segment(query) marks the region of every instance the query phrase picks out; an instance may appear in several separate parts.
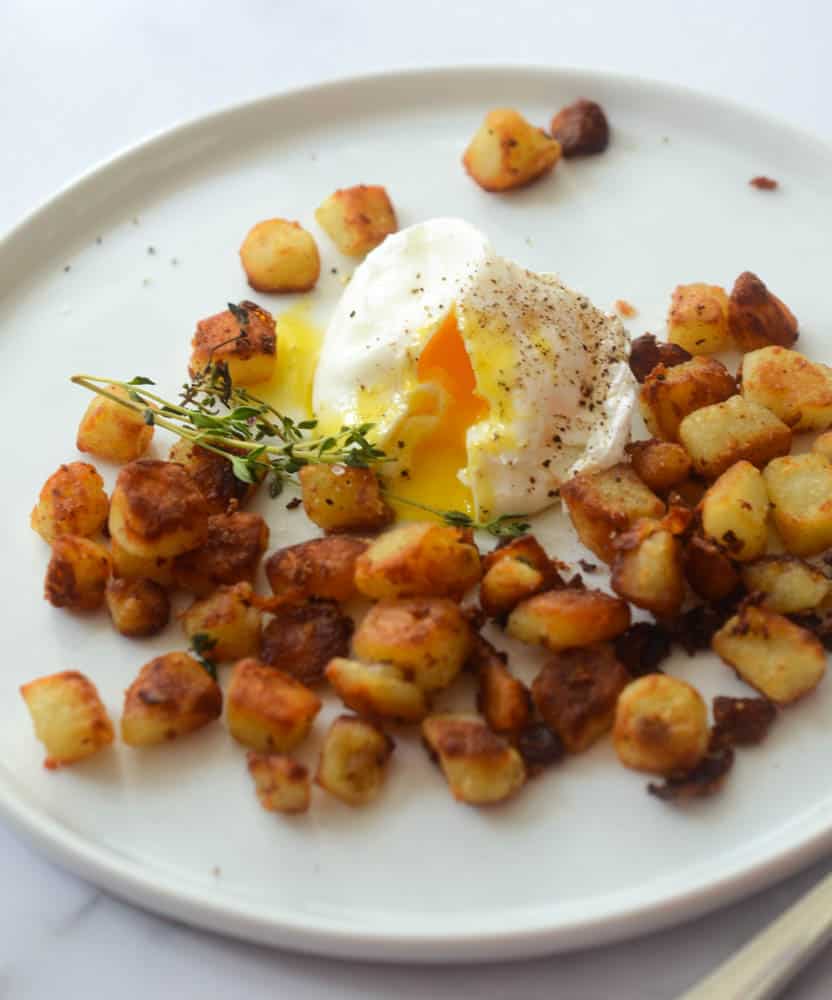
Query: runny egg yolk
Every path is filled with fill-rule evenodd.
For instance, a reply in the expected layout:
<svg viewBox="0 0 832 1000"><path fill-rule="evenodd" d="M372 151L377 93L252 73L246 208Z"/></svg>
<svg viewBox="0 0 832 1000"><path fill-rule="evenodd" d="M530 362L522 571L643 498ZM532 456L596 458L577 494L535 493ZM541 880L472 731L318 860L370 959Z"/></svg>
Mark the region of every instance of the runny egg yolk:
<svg viewBox="0 0 832 1000"><path fill-rule="evenodd" d="M312 417L312 397L314 377L323 337L321 331L309 320L309 303L300 303L279 315L276 320L277 346L277 359L272 377L267 384L254 388L253 392L280 411L296 419L306 419Z"/></svg>

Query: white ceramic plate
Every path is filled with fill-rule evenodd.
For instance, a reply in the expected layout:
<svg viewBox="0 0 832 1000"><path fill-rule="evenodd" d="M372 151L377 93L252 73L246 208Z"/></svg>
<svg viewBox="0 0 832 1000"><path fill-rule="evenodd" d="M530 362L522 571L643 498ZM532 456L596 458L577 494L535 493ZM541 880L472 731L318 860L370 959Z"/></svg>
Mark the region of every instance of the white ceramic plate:
<svg viewBox="0 0 832 1000"><path fill-rule="evenodd" d="M89 174L34 214L0 244L0 365L4 373L4 665L0 677L0 807L6 819L59 862L115 893L161 913L230 934L325 954L391 960L499 959L590 945L670 924L750 892L808 862L832 842L832 792L828 778L832 683L782 716L763 749L742 752L724 794L688 809L672 809L645 795L645 779L618 767L608 742L537 779L511 805L485 812L456 805L414 738L401 739L387 787L375 807L354 812L318 792L309 816L286 821L264 813L256 802L240 751L220 725L158 750L138 752L119 747L71 770L47 773L17 688L22 681L60 669L78 668L93 677L114 717L137 668L155 653L182 646L177 633L141 643L116 637L103 615L84 620L52 608L39 598L48 550L26 523L39 486L59 462L75 458L74 431L87 396L66 379L80 370L116 377L151 374L174 393L182 377L195 320L247 295L236 252L252 222L275 215L296 217L318 234L325 267L312 307L323 322L342 288L338 277L350 268L313 224L313 208L335 187L362 181L386 184L404 225L437 215L459 215L484 228L501 252L539 270L554 270L605 307L624 297L640 310L630 329L661 331L670 291L679 281L701 280L728 285L741 270L754 269L792 306L801 321L802 345L812 356L832 361L824 336L832 317L827 289L832 247L832 152L785 125L717 100L641 80L544 69L467 69L396 74L329 84L224 111L155 138ZM611 118L615 138L604 156L559 164L553 176L522 192L500 197L483 193L463 174L459 154L487 108L511 104L543 124L557 108L583 94L601 101ZM710 657L680 658L670 668L710 695L743 691L731 672ZM275 547L312 533L302 514L264 499ZM576 556L559 516L547 519L544 534L558 556ZM762 172L780 179L782 190L768 195L748 187L749 178ZM527 676L541 658L515 660ZM263 303L279 311L285 301L266 296Z"/></svg>

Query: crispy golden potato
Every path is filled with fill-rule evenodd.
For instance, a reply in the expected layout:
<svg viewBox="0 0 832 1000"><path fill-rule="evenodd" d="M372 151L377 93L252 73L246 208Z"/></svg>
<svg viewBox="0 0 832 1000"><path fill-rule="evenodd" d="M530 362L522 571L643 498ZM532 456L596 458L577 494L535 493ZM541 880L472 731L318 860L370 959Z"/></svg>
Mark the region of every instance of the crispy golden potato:
<svg viewBox="0 0 832 1000"><path fill-rule="evenodd" d="M218 514L209 517L207 537L200 546L176 557L173 567L174 580L178 586L199 596L210 595L216 587L245 581L253 582L262 556L268 546L269 529L264 519L259 515L246 512L236 512L229 514Z"/></svg>
<svg viewBox="0 0 832 1000"><path fill-rule="evenodd" d="M426 691L438 690L450 684L461 670L472 647L472 632L467 620L456 603L446 598L405 598L380 601L371 608L356 630L353 640L353 648L356 655L365 661L390 663L402 670L405 677Z"/></svg>
<svg viewBox="0 0 832 1000"><path fill-rule="evenodd" d="M792 346L798 335L798 326L796 318L781 300L768 290L767 286L752 272L744 272L736 280L730 296L728 311L728 321L730 333L738 348L744 352L774 344L786 347Z"/></svg>
<svg viewBox="0 0 832 1000"><path fill-rule="evenodd" d="M691 457L695 473L709 479L715 479L737 462L746 460L759 467L763 466L771 459L789 452L791 445L792 431L768 410L737 395L723 402L702 408L686 416L679 426L679 438Z"/></svg>
<svg viewBox="0 0 832 1000"><path fill-rule="evenodd" d="M316 777L317 784L350 806L363 806L373 800L381 790L388 762L395 746L394 741L379 727L371 721L347 715L341 715L335 719L327 732L320 756Z"/></svg>
<svg viewBox="0 0 832 1000"><path fill-rule="evenodd" d="M501 539L496 547L482 557L482 568L485 573L501 561L514 559L523 562L544 574L548 585L555 585L559 579L556 567L536 538L531 535L524 535L509 539Z"/></svg>
<svg viewBox="0 0 832 1000"><path fill-rule="evenodd" d="M173 569L174 557L146 556L136 555L122 548L115 539L110 540L110 550L114 576L130 580L145 579L150 580L166 588L173 586L174 580Z"/></svg>
<svg viewBox="0 0 832 1000"><path fill-rule="evenodd" d="M700 283L680 285L674 288L668 318L668 340L681 346L692 355L710 354L731 349L733 345L728 326L728 296L724 288Z"/></svg>
<svg viewBox="0 0 832 1000"><path fill-rule="evenodd" d="M90 403L79 425L76 442L79 451L86 452L111 461L123 463L139 459L147 450L154 434L154 427L145 422L143 415L108 398L96 395ZM128 391L118 386L110 385L106 388L111 394L128 399Z"/></svg>
<svg viewBox="0 0 832 1000"><path fill-rule="evenodd" d="M498 561L485 573L480 586L480 603L484 612L491 617L499 619L511 612L521 601L545 589L547 584L544 576L541 572L520 559L510 558Z"/></svg>
<svg viewBox="0 0 832 1000"><path fill-rule="evenodd" d="M46 571L44 596L54 607L63 607L77 611L93 610L102 606L108 579L111 572L111 561L108 552L99 544L87 538L73 535L61 535L53 541L51 558Z"/></svg>
<svg viewBox="0 0 832 1000"><path fill-rule="evenodd" d="M397 231L398 227L395 211L386 190L382 185L360 185L337 190L322 203L315 212L316 221L333 241L340 252L348 256L362 256L380 244L386 236Z"/></svg>
<svg viewBox="0 0 832 1000"><path fill-rule="evenodd" d="M534 704L544 723L558 735L569 753L583 752L611 728L618 696L630 679L628 672L617 659L611 644L599 643L580 649L568 649L560 652L542 669L533 682L531 691Z"/></svg>
<svg viewBox="0 0 832 1000"><path fill-rule="evenodd" d="M383 498L380 481L372 469L338 465L315 464L302 467L298 474L301 485L304 510L309 518L327 533L377 531L387 526L393 519L393 511Z"/></svg>
<svg viewBox="0 0 832 1000"><path fill-rule="evenodd" d="M73 462L60 466L46 481L40 492L38 502L32 511L30 520L31 526L46 541L51 544L60 535L67 534L90 537L98 533L106 523L109 505L101 477L91 464L83 462Z"/></svg>
<svg viewBox="0 0 832 1000"><path fill-rule="evenodd" d="M477 716L461 714L439 714L428 717L422 724L422 735L429 753L437 759L455 799L470 805L490 805L506 800L524 785L526 778L525 766L521 755L501 737L496 734Z"/></svg>
<svg viewBox="0 0 832 1000"><path fill-rule="evenodd" d="M621 692L617 703L613 735L614 746L620 760L627 767L665 776L690 770L698 764L707 751L710 737L706 705L698 691L684 681L662 674L651 674L634 680Z"/></svg>
<svg viewBox="0 0 832 1000"><path fill-rule="evenodd" d="M673 616L679 612L685 595L685 580L682 564L682 545L679 539L656 521L641 520L631 529L615 538L616 553L611 572L611 587L618 595L635 605L650 611L658 617Z"/></svg>
<svg viewBox="0 0 832 1000"><path fill-rule="evenodd" d="M825 365L813 362L798 352L778 346L769 346L748 353L744 356L741 371L741 391L745 398L767 408L795 431L824 430L832 425L832 369Z"/></svg>
<svg viewBox="0 0 832 1000"><path fill-rule="evenodd" d="M184 439L178 439L170 449L168 460L182 465L193 480L205 498L210 514L224 514L246 503L255 493L259 484L243 482L235 476L230 460L215 452L210 451Z"/></svg>
<svg viewBox="0 0 832 1000"><path fill-rule="evenodd" d="M264 662L293 676L304 684L312 685L323 679L326 666L332 658L347 656L353 629L352 620L341 612L333 601L318 600L298 606L288 605L275 610L274 616L265 628L262 640L261 657Z"/></svg>
<svg viewBox="0 0 832 1000"><path fill-rule="evenodd" d="M778 532L787 550L794 555L805 556L815 555L832 546L832 464L818 453L808 453L777 458L768 464L763 473L772 507L772 516Z"/></svg>
<svg viewBox="0 0 832 1000"><path fill-rule="evenodd" d="M630 350L629 361L629 366L633 375L640 384L645 382L647 378L660 363L667 369L691 360L692 355L677 344L657 341L656 336L648 332L633 339Z"/></svg>
<svg viewBox="0 0 832 1000"><path fill-rule="evenodd" d="M620 464L599 473L581 473L562 485L560 489L561 497L567 508L571 520L581 542L605 562L611 563L615 555L613 540L615 534L625 531L641 518L660 518L665 512L665 503L649 490L629 466Z"/></svg>
<svg viewBox="0 0 832 1000"><path fill-rule="evenodd" d="M697 595L707 601L719 601L733 593L740 584L740 576L729 557L714 543L697 535L693 535L685 542L683 562L686 579Z"/></svg>
<svg viewBox="0 0 832 1000"><path fill-rule="evenodd" d="M317 695L293 677L254 658L238 660L233 669L226 696L227 705L226 720L231 735L241 743L261 752L287 752L302 742L308 734L321 707L321 702Z"/></svg>
<svg viewBox="0 0 832 1000"><path fill-rule="evenodd" d="M633 442L627 446L626 450L636 474L649 489L657 494L663 495L678 487L688 479L691 471L691 460L682 446L673 442L654 439Z"/></svg>
<svg viewBox="0 0 832 1000"><path fill-rule="evenodd" d="M544 130L533 126L516 110L505 108L490 111L468 146L463 157L463 166L480 187L489 192L501 192L528 184L551 171L561 155L560 143L546 134Z"/></svg>
<svg viewBox="0 0 832 1000"><path fill-rule="evenodd" d="M248 770L254 781L256 794L263 808L267 811L289 814L299 814L307 811L310 803L310 781L308 769L302 764L287 755L249 751L247 755L247 764Z"/></svg>
<svg viewBox="0 0 832 1000"><path fill-rule="evenodd" d="M768 494L762 473L748 461L739 461L726 470L707 491L700 506L702 529L705 536L717 544L735 561L745 562L755 559L765 551L768 539L768 519L770 506Z"/></svg>
<svg viewBox="0 0 832 1000"><path fill-rule="evenodd" d="M656 438L673 442L680 440L679 433L680 425L684 418L702 408L724 401L737 393L737 386L734 378L720 362L710 357L694 357L690 361L671 367L660 364L652 370L645 380L639 392L639 409L649 432Z"/></svg>
<svg viewBox="0 0 832 1000"><path fill-rule="evenodd" d="M563 108L553 117L550 127L550 135L560 143L564 158L602 153L606 148L609 140L609 126L603 110L598 103L582 98Z"/></svg>
<svg viewBox="0 0 832 1000"><path fill-rule="evenodd" d="M358 558L366 549L368 544L365 540L344 536L332 536L301 543L276 550L266 561L265 572L274 594L291 602L300 602L313 598L347 601L357 596L358 592L355 582L355 569Z"/></svg>
<svg viewBox="0 0 832 1000"><path fill-rule="evenodd" d="M377 538L357 560L355 578L356 587L364 595L375 599L421 596L444 596L459 599L480 580L481 570L479 554L468 531L432 522L413 522L396 527Z"/></svg>
<svg viewBox="0 0 832 1000"><path fill-rule="evenodd" d="M317 246L312 235L297 222L279 218L272 218L258 223L249 230L240 248L240 259L249 284L257 292L303 292L312 289L318 280L320 269L320 259Z"/></svg>
<svg viewBox="0 0 832 1000"><path fill-rule="evenodd" d="M825 674L826 656L822 645L814 635L773 611L750 605L744 607L715 634L712 641L713 648L722 659L737 671L741 678L778 706L788 704L813 691Z"/></svg>
<svg viewBox="0 0 832 1000"><path fill-rule="evenodd" d="M822 572L796 556L771 556L762 557L742 567L742 579L749 592L763 595L762 607L783 614L792 614L808 611L818 607L829 596L832 583Z"/></svg>
<svg viewBox="0 0 832 1000"><path fill-rule="evenodd" d="M346 706L361 716L404 722L418 722L426 716L428 708L425 692L411 680L407 680L399 668L389 664L365 664L338 656L330 661L325 672L327 678Z"/></svg>
<svg viewBox="0 0 832 1000"><path fill-rule="evenodd" d="M76 671L65 671L28 682L19 688L32 718L36 736L44 745L47 755L43 766L53 769L79 761L96 753L113 742L113 727L95 686L88 678Z"/></svg>
<svg viewBox="0 0 832 1000"><path fill-rule="evenodd" d="M478 669L477 709L483 716L491 729L498 733L507 734L517 734L529 724L531 716L531 695L525 684L510 673L506 661L479 635L476 640L490 647L485 654L481 654Z"/></svg>
<svg viewBox="0 0 832 1000"><path fill-rule="evenodd" d="M252 603L253 591L250 582L241 582L233 585L220 587L208 596L197 600L181 614L183 630L191 642L195 642L195 636L203 636L213 643L210 647L206 647L208 657L218 662L235 660L255 655L259 652L261 633L261 611Z"/></svg>
<svg viewBox="0 0 832 1000"><path fill-rule="evenodd" d="M158 583L147 578L127 579L114 577L108 581L105 594L106 604L115 628L123 635L130 637L143 637L157 634L167 625L170 615L170 600L166 590Z"/></svg>
<svg viewBox="0 0 832 1000"><path fill-rule="evenodd" d="M219 718L222 710L222 691L217 683L199 662L185 652L173 652L155 658L144 665L126 693L121 723L122 741L133 747L154 745L189 734Z"/></svg>
<svg viewBox="0 0 832 1000"><path fill-rule="evenodd" d="M630 623L630 611L626 602L597 590L566 588L537 595L519 604L509 616L506 632L513 637L531 643L542 644L553 650L584 646L612 639L626 630Z"/></svg>
<svg viewBox="0 0 832 1000"><path fill-rule="evenodd" d="M252 301L242 301L237 308L238 315L226 310L199 321L192 339L189 371L192 378L210 366L225 363L234 385L251 386L269 381L273 374L276 362L276 337L274 316Z"/></svg>

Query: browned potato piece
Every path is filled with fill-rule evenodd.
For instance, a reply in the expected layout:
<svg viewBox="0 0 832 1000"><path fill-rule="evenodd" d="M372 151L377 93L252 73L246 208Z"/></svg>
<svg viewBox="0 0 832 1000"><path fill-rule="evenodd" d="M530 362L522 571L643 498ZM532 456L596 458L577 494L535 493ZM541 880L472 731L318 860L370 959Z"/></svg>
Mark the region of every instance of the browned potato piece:
<svg viewBox="0 0 832 1000"><path fill-rule="evenodd" d="M752 272L744 272L736 280L730 296L728 315L729 330L739 350L748 351L774 344L789 348L797 340L798 326L796 318L781 300L768 290L767 286Z"/></svg>
<svg viewBox="0 0 832 1000"><path fill-rule="evenodd" d="M490 730L481 719L474 715L454 714L439 714L428 717L422 724L423 739L429 752L437 759L455 799L470 805L490 805L503 801L519 790L526 781L525 765L520 754L501 737Z"/></svg>
<svg viewBox="0 0 832 1000"><path fill-rule="evenodd" d="M519 604L509 616L507 627L508 634L523 641L540 644L557 651L571 647L585 646L614 638L626 630L630 623L630 611L626 602L597 590L584 590L568 588L537 595Z"/></svg>
<svg viewBox="0 0 832 1000"><path fill-rule="evenodd" d="M683 561L686 578L692 589L702 598L707 601L718 601L728 596L736 590L740 582L740 577L730 559L712 542L694 534L685 544Z"/></svg>
<svg viewBox="0 0 832 1000"><path fill-rule="evenodd" d="M645 380L639 392L639 409L649 432L656 438L673 442L680 440L679 433L680 424L685 417L700 409L723 401L736 394L737 390L735 379L718 360L708 357L694 357L689 361L669 368L664 365L656 366Z"/></svg>
<svg viewBox="0 0 832 1000"><path fill-rule="evenodd" d="M111 499L109 521L110 536L119 546L130 554L149 559L172 557L201 545L208 537L208 516L207 505L202 494L183 468L177 463L140 459L121 468Z"/></svg>
<svg viewBox="0 0 832 1000"><path fill-rule="evenodd" d="M598 103L582 98L563 108L552 118L549 134L561 144L563 156L567 158L601 153L606 149L609 139L609 127L603 110Z"/></svg>
<svg viewBox="0 0 832 1000"><path fill-rule="evenodd" d="M482 557L482 570L487 572L502 560L513 559L523 562L537 570L546 577L547 585L552 586L560 580L555 566L535 537L531 535L523 535L516 538L501 540L497 546Z"/></svg>
<svg viewBox="0 0 832 1000"><path fill-rule="evenodd" d="M427 700L424 692L418 685L406 679L400 669L389 664L367 664L339 657L330 661L326 669L326 677L346 706L360 715L403 722L417 722L424 718L428 710Z"/></svg>
<svg viewBox="0 0 832 1000"><path fill-rule="evenodd" d="M387 526L393 518L393 512L382 496L380 480L372 469L352 467L339 464L314 464L301 468L298 475L301 484L304 509L309 518L327 533L377 531Z"/></svg>
<svg viewBox="0 0 832 1000"><path fill-rule="evenodd" d="M560 143L546 134L544 130L534 127L515 109L502 108L490 111L463 155L463 165L470 176L486 191L501 192L525 185L550 172L562 154Z"/></svg>
<svg viewBox="0 0 832 1000"><path fill-rule="evenodd" d="M479 554L468 531L432 522L415 522L396 527L377 538L357 560L355 578L358 590L366 596L376 599L419 596L446 596L459 599L480 579L481 571Z"/></svg>
<svg viewBox="0 0 832 1000"><path fill-rule="evenodd" d="M208 532L205 540L199 547L175 557L173 570L175 582L178 586L199 596L206 596L219 586L254 580L260 560L268 545L269 529L262 516L246 512L236 512L229 514L217 514L208 518Z"/></svg>
<svg viewBox="0 0 832 1000"><path fill-rule="evenodd" d="M689 770L696 766L706 753L710 736L705 702L695 688L681 680L664 674L650 674L629 683L618 698L613 735L614 746L621 762L631 768L665 776Z"/></svg>
<svg viewBox="0 0 832 1000"><path fill-rule="evenodd" d="M297 222L279 218L274 218L257 223L247 234L240 249L240 258L250 286L256 291L267 292L303 292L312 289L318 280L320 269L320 260L317 246L312 235Z"/></svg>
<svg viewBox="0 0 832 1000"><path fill-rule="evenodd" d="M113 727L95 686L82 673L75 671L66 671L39 678L21 686L20 691L32 718L36 737L44 744L47 755L43 766L52 769L73 763L96 753L113 742Z"/></svg>
<svg viewBox="0 0 832 1000"><path fill-rule="evenodd" d="M378 795L384 780L387 764L395 746L394 741L375 724L367 720L347 715L342 715L335 719L327 733L321 752L315 781L318 785L350 806L365 806Z"/></svg>
<svg viewBox="0 0 832 1000"><path fill-rule="evenodd" d="M795 556L773 556L762 557L742 567L742 579L749 592L763 595L762 606L782 614L792 614L808 611L818 607L829 596L832 582L819 570Z"/></svg>
<svg viewBox="0 0 832 1000"><path fill-rule="evenodd" d="M817 554L832 546L832 464L818 453L808 453L778 458L768 464L763 474L772 506L772 516L778 532L788 551L795 555L808 556Z"/></svg>
<svg viewBox="0 0 832 1000"><path fill-rule="evenodd" d="M768 410L737 395L723 402L699 409L685 417L679 427L679 439L691 457L695 472L708 479L715 479L737 462L746 460L759 467L763 466L771 459L789 452L792 437L791 430Z"/></svg>
<svg viewBox="0 0 832 1000"><path fill-rule="evenodd" d="M711 354L731 349L733 345L728 326L728 296L723 287L697 283L687 285L678 285L673 292L668 319L668 340L679 345L693 355Z"/></svg>
<svg viewBox="0 0 832 1000"><path fill-rule="evenodd" d="M79 451L89 453L114 462L129 462L140 458L146 451L153 437L154 427L145 422L143 414L97 394L90 403L82 418L77 432L76 445ZM106 389L113 395L128 399L128 392L119 386L109 385Z"/></svg>
<svg viewBox="0 0 832 1000"><path fill-rule="evenodd" d="M251 301L242 301L237 308L238 317L228 309L200 321L193 336L189 371L192 378L211 365L226 364L234 385L251 386L266 382L272 377L276 362L276 337L274 317L266 310Z"/></svg>
<svg viewBox="0 0 832 1000"><path fill-rule="evenodd" d="M616 553L612 542L615 534L626 530L641 518L659 518L665 513L665 503L649 490L630 467L620 464L599 473L582 473L563 484L560 489L561 497L567 508L574 527L582 543L608 564L612 561Z"/></svg>
<svg viewBox="0 0 832 1000"><path fill-rule="evenodd" d="M631 530L617 537L615 543L617 550L611 573L611 586L616 593L636 606L650 611L658 617L673 616L679 612L685 595L685 581L682 566L682 546L680 540L656 522L642 520Z"/></svg>
<svg viewBox="0 0 832 1000"><path fill-rule="evenodd" d="M822 455L828 460L832 461L832 431L827 431L816 438L812 445L812 452Z"/></svg>
<svg viewBox="0 0 832 1000"><path fill-rule="evenodd" d="M563 744L570 753L583 752L611 728L618 696L630 679L628 672L617 659L611 645L606 642L579 649L562 650L542 669L533 682L531 692L535 707L546 725L557 733Z"/></svg>
<svg viewBox="0 0 832 1000"><path fill-rule="evenodd" d="M316 597L344 602L358 595L355 583L355 569L358 558L366 550L368 543L360 539L344 536L333 536L313 540L276 550L266 561L265 571L274 595L296 603Z"/></svg>
<svg viewBox="0 0 832 1000"><path fill-rule="evenodd" d="M251 498L256 491L257 484L246 483L235 477L231 463L227 458L184 439L178 439L170 449L168 460L182 464L205 498L210 514L228 514L230 505L241 506Z"/></svg>
<svg viewBox="0 0 832 1000"><path fill-rule="evenodd" d="M158 744L190 733L219 718L222 710L222 692L218 684L198 661L185 652L173 652L155 658L144 665L126 693L121 725L122 740L128 745L137 747Z"/></svg>
<svg viewBox="0 0 832 1000"><path fill-rule="evenodd" d="M327 665L332 658L347 656L353 629L352 620L341 612L333 601L318 600L306 604L279 608L265 629L262 638L261 657L264 662L293 676L303 683L311 685L322 680Z"/></svg>
<svg viewBox="0 0 832 1000"><path fill-rule="evenodd" d="M479 665L479 683L477 697L477 709L483 716L491 729L499 733L511 734L518 733L530 722L531 708L531 696L525 684L511 674L505 661L496 652L483 658Z"/></svg>
<svg viewBox="0 0 832 1000"><path fill-rule="evenodd" d="M230 661L258 654L261 634L261 612L252 604L253 590L247 581L230 586L220 587L207 597L195 601L181 616L183 628L189 639L194 642L196 636L203 636L212 642L208 654L213 661Z"/></svg>
<svg viewBox="0 0 832 1000"><path fill-rule="evenodd" d="M263 808L267 811L289 814L299 814L307 811L310 803L310 781L308 769L302 764L287 755L281 754L264 754L249 750L247 757L248 770L254 781L257 796Z"/></svg>
<svg viewBox="0 0 832 1000"><path fill-rule="evenodd" d="M545 589L546 583L543 573L519 559L510 558L497 561L485 574L480 585L480 601L483 611L491 617L500 618L509 613L521 601Z"/></svg>
<svg viewBox="0 0 832 1000"><path fill-rule="evenodd" d="M52 555L46 572L44 596L54 606L79 611L96 609L103 604L107 581L111 572L110 556L102 546L86 538L72 535L62 535L55 540L52 547Z"/></svg>
<svg viewBox="0 0 832 1000"><path fill-rule="evenodd" d="M795 431L824 430L832 425L832 369L825 365L811 361L800 353L778 346L771 346L748 352L743 359L741 374L741 390L744 397L767 408Z"/></svg>
<svg viewBox="0 0 832 1000"><path fill-rule="evenodd" d="M660 364L670 368L684 363L691 360L692 355L678 345L665 342L658 342L654 334L646 333L632 340L629 359L629 366L633 375L640 384L645 382L650 373Z"/></svg>
<svg viewBox="0 0 832 1000"><path fill-rule="evenodd" d="M133 580L140 579L150 580L164 587L171 587L174 582L173 569L174 557L144 556L139 556L129 552L122 548L115 539L111 539L110 550L113 568L113 573L116 577Z"/></svg>
<svg viewBox="0 0 832 1000"><path fill-rule="evenodd" d="M134 579L112 578L107 583L105 598L108 610L115 627L121 634L130 637L142 637L154 635L159 632L167 625L170 615L170 600L166 591L161 585L149 579L143 578Z"/></svg>
<svg viewBox="0 0 832 1000"><path fill-rule="evenodd" d="M438 690L450 684L460 671L471 649L472 635L468 622L457 604L446 598L411 598L379 601L368 613L357 628L353 641L354 652L360 659L390 663L399 668L407 678L426 691Z"/></svg>
<svg viewBox="0 0 832 1000"><path fill-rule="evenodd" d="M778 706L788 704L813 691L825 674L826 658L823 646L815 636L776 612L751 605L744 607L713 636L713 648L723 660L735 669L741 678Z"/></svg>
<svg viewBox="0 0 832 1000"><path fill-rule="evenodd" d="M748 461L740 461L728 468L707 491L702 501L700 509L703 534L722 548L735 560L745 562L755 559L765 551L768 539L769 498L763 476L757 468Z"/></svg>
<svg viewBox="0 0 832 1000"><path fill-rule="evenodd" d="M691 460L682 446L673 442L654 439L634 442L626 447L635 473L649 489L658 494L666 494L686 481L691 473Z"/></svg>
<svg viewBox="0 0 832 1000"><path fill-rule="evenodd" d="M38 502L32 511L30 520L31 526L45 541L51 543L62 534L90 537L98 533L103 527L107 519L109 504L101 477L93 466L84 462L74 462L60 466L46 481L40 492Z"/></svg>
<svg viewBox="0 0 832 1000"><path fill-rule="evenodd" d="M321 702L317 695L293 677L253 658L238 660L233 669L227 693L227 723L231 735L241 743L261 752L288 752L305 739L321 707Z"/></svg>
<svg viewBox="0 0 832 1000"><path fill-rule="evenodd" d="M360 184L346 189L338 189L319 206L315 213L316 221L333 241L340 252L348 256L362 256L380 244L386 236L397 231L398 225L394 209L384 186Z"/></svg>

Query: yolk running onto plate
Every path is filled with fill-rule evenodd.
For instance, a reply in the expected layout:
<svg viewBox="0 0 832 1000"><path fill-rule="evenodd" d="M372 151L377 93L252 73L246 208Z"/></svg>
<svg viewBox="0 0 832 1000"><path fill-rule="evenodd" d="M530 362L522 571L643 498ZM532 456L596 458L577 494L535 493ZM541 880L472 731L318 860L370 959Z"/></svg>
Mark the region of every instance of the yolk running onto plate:
<svg viewBox="0 0 832 1000"><path fill-rule="evenodd" d="M277 342L277 360L273 375L269 382L252 390L257 395L280 411L298 420L312 417L312 396L313 382L322 340L322 334L309 319L309 307L307 303L300 303L279 315L276 320Z"/></svg>

